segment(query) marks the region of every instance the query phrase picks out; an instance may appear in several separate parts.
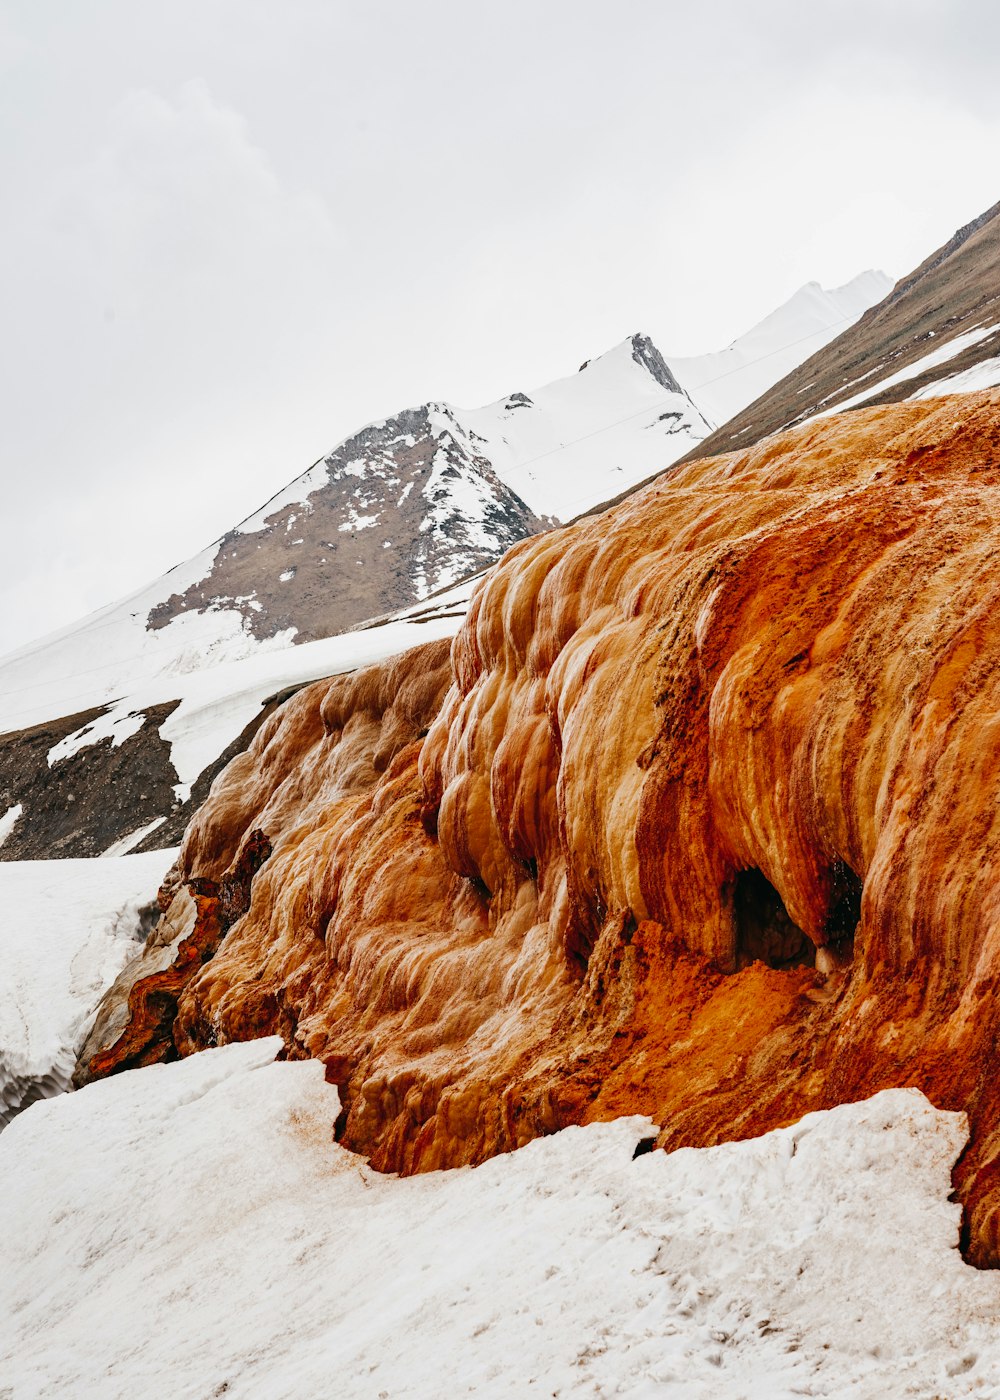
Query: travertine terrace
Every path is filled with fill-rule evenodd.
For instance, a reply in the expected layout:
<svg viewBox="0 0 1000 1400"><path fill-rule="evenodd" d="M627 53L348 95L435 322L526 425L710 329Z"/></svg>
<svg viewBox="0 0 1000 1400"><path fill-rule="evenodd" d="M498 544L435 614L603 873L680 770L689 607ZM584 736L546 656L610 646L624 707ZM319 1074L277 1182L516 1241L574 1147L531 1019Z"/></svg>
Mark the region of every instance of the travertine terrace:
<svg viewBox="0 0 1000 1400"><path fill-rule="evenodd" d="M973 1262L1000 1260L1000 1081L995 1074L1000 920L1000 390L881 408L816 422L736 454L689 464L601 516L517 544L485 578L456 643L425 646L387 665L308 687L273 715L219 779L192 825L164 899L211 901L211 882L221 882L223 941L208 939L176 1001L149 1009L140 975L131 985L121 1065L141 1061L141 1022L170 1016L179 1052L278 1030L292 1055L323 1057L345 1103L337 1135L380 1167L408 1172L478 1160L570 1123L641 1111L656 1118L663 1147L747 1136L891 1085L919 1085L937 1106L968 1110L973 1138L955 1173ZM265 841L274 849L253 878L247 913L235 876ZM94 1071L116 1066L108 1041L85 1052Z"/></svg>

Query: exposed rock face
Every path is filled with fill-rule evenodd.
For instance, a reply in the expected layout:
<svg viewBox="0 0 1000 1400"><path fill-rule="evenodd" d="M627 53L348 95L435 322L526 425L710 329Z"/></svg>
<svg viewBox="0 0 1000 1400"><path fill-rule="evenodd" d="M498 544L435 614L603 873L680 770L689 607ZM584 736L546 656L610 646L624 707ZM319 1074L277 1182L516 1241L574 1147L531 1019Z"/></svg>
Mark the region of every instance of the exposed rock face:
<svg viewBox="0 0 1000 1400"><path fill-rule="evenodd" d="M119 839L151 823L164 811L179 806L172 789L178 778L170 762L169 748L157 731L175 707L175 701L151 708L139 717L137 731L116 745L109 737L51 762L48 755L59 752L58 745L76 731L99 722L105 711L103 707L0 736L0 814L17 805L21 810L19 818L0 845L0 860L16 860L98 856Z"/></svg>
<svg viewBox="0 0 1000 1400"><path fill-rule="evenodd" d="M247 744L279 702L277 697L264 702L260 712L198 777L187 800L181 800L168 744L161 736L160 727L176 708L177 700L147 707L136 716L140 727L119 743L106 737L50 762L49 757L69 736L101 721L108 712L105 706L0 737L0 819L5 812L17 813L5 836L0 837L0 861L100 856L120 842L130 850L155 850L179 844L191 817L207 795L213 779Z"/></svg>
<svg viewBox="0 0 1000 1400"><path fill-rule="evenodd" d="M292 1055L323 1056L345 1104L338 1134L381 1167L409 1171L478 1160L570 1123L641 1111L654 1116L665 1147L747 1136L891 1085L916 1084L939 1106L969 1111L973 1139L955 1174L974 1262L1000 1261L1000 1081L994 1073L1000 957L1000 391L829 418L733 456L693 463L601 516L517 545L483 582L448 660L443 644L300 692L262 726L251 747L222 774L188 832L174 881L219 880L262 831L274 849L252 883L250 907L180 993L172 1039L181 1051L280 1030Z"/></svg>
<svg viewBox="0 0 1000 1400"><path fill-rule="evenodd" d="M667 364L659 350L648 336L643 334L637 334L632 337L632 356L635 361L647 369L650 374L663 388L682 395L685 391Z"/></svg>
<svg viewBox="0 0 1000 1400"><path fill-rule="evenodd" d="M514 542L546 525L496 474L490 461L446 404L430 404L367 427L346 441L295 484L294 499L271 510L267 505L250 524L233 529L223 538L207 576L161 602L149 612L148 627L161 629L187 610L235 609L242 613L245 627L262 641L292 628L297 642L314 640L408 605L494 562Z"/></svg>

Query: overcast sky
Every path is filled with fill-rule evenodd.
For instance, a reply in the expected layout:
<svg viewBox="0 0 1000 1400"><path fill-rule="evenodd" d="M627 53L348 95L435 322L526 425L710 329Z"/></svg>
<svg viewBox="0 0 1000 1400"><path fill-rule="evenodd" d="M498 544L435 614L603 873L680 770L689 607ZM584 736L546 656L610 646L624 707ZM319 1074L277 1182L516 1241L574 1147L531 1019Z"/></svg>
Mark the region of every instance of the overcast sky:
<svg viewBox="0 0 1000 1400"><path fill-rule="evenodd" d="M720 348L811 278L833 286L874 265L898 277L1000 196L1000 7L991 0L864 0L835 3L507 0L502 5L414 0L0 0L0 285L3 311L0 554L0 652L112 600L203 547L362 423L433 396L469 407L555 379L641 328L670 356Z"/></svg>

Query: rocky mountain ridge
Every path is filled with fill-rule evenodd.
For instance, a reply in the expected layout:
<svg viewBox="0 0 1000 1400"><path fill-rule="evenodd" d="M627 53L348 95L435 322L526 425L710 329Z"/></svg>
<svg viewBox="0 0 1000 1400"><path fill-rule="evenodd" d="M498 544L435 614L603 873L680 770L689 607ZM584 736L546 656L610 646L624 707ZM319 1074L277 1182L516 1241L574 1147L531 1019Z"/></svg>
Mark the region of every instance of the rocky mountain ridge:
<svg viewBox="0 0 1000 1400"><path fill-rule="evenodd" d="M0 859L78 856L167 845L176 840L222 765L250 739L276 699L289 689L352 664L350 649L323 644L376 618L380 630L353 646L360 661L386 656L388 639L457 627L469 590L451 586L481 571L518 540L597 507L668 467L710 431L710 425L650 337L637 333L561 381L469 411L435 401L369 425L340 444L209 548L124 600L0 661ZM731 397L803 349L802 332L828 339L833 318L856 313L880 286L879 274L866 274L831 294L809 286L723 353L682 362L685 374ZM399 633L385 632L380 623L402 611Z"/></svg>
<svg viewBox="0 0 1000 1400"><path fill-rule="evenodd" d="M1000 204L996 204L958 231L841 334L772 385L687 455L689 459L748 446L768 435L822 414L955 392L972 391L1000 383Z"/></svg>

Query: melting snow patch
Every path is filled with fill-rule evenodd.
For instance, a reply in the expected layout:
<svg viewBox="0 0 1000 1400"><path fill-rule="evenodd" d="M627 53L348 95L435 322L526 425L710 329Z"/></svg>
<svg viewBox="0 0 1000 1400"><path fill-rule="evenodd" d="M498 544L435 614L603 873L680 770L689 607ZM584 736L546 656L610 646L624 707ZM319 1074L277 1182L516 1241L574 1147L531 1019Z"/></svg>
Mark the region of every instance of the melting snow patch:
<svg viewBox="0 0 1000 1400"><path fill-rule="evenodd" d="M972 392L1000 385L1000 357L994 357L979 362L967 369L927 385L910 397L917 400L961 392Z"/></svg>
<svg viewBox="0 0 1000 1400"><path fill-rule="evenodd" d="M962 1116L937 1111L915 1090L890 1091L751 1141L698 1151L632 1155L651 1127L642 1117L566 1130L478 1167L406 1178L380 1176L330 1140L338 1099L317 1062L275 1062L277 1038L227 1046L171 1064L129 1072L30 1109L0 1139L4 1381L16 1394L99 1397L231 1395L246 1400L288 1400L305 1395L439 1397L457 1395L669 1396L684 1400L777 1400L802 1394L872 1400L900 1394L996 1397L1000 1277L967 1268L956 1249L960 1208L949 1201L951 1167L966 1138Z"/></svg>
<svg viewBox="0 0 1000 1400"><path fill-rule="evenodd" d="M151 901L176 852L162 851L113 859L0 862L0 1126L29 1102L65 1091L101 996L136 950L141 926L141 909ZM0 1356L6 1352L0 1323Z"/></svg>
<svg viewBox="0 0 1000 1400"><path fill-rule="evenodd" d="M982 327L978 327L958 335L939 346L924 356L829 408L815 414L803 421L807 422L840 413L864 403L870 397L915 378L940 364L944 364L964 350L989 338L1000 329L1000 323ZM919 393L913 397L922 397Z"/></svg>
<svg viewBox="0 0 1000 1400"><path fill-rule="evenodd" d="M8 808L0 820L0 846L2 846L12 833L23 811L23 805L19 803Z"/></svg>
<svg viewBox="0 0 1000 1400"><path fill-rule="evenodd" d="M101 853L102 858L122 856L133 850L149 835L165 823L167 817L159 816L142 827L119 839Z"/></svg>
<svg viewBox="0 0 1000 1400"><path fill-rule="evenodd" d="M112 707L95 720L65 737L48 752L47 759L50 768L61 761L71 757L84 748L110 738L114 747L119 747L142 729L146 718L143 712L133 712L127 701L124 708Z"/></svg>

